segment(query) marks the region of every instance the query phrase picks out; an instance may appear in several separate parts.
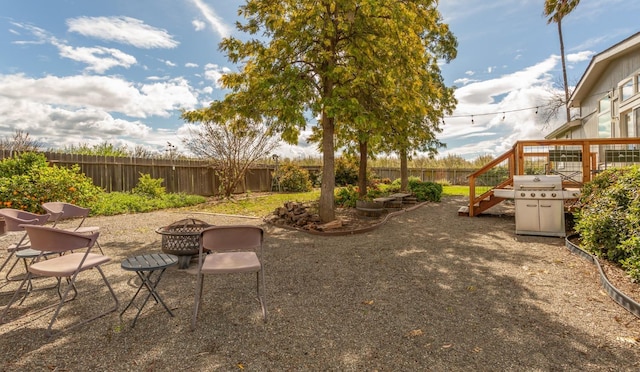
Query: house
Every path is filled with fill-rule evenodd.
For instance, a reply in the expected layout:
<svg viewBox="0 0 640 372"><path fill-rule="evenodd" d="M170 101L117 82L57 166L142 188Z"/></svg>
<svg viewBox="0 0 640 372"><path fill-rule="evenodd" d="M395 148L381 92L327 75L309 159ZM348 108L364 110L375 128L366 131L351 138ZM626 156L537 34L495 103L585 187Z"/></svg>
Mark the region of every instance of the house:
<svg viewBox="0 0 640 372"><path fill-rule="evenodd" d="M639 32L594 56L569 99L569 106L579 112L577 117L557 128L547 135L546 139L616 138L640 137L640 32Z"/></svg>

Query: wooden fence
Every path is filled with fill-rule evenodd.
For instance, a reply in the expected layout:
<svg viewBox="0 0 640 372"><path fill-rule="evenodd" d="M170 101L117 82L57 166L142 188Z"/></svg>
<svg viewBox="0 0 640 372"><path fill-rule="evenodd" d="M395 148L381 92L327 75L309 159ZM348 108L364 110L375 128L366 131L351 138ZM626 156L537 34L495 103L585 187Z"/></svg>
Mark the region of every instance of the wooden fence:
<svg viewBox="0 0 640 372"><path fill-rule="evenodd" d="M94 184L110 192L130 191L136 185L141 174L149 174L153 179L162 178L167 191L172 193L177 192L206 196L210 196L219 194L220 181L213 166L209 162L201 160L158 159L67 154L51 152L43 152L50 163L67 167L78 164L82 173L93 180ZM274 164L256 166L249 170L235 192L242 193L247 191L258 192L272 191L273 183ZM467 176L475 171L475 169L409 169L409 175L425 181L440 181L445 180L451 184L460 185L468 184ZM379 177L393 180L400 177L400 170L396 168L372 168L371 171ZM0 160L10 156L10 152L6 150L0 150ZM312 166L304 168L311 172L319 172L321 167Z"/></svg>

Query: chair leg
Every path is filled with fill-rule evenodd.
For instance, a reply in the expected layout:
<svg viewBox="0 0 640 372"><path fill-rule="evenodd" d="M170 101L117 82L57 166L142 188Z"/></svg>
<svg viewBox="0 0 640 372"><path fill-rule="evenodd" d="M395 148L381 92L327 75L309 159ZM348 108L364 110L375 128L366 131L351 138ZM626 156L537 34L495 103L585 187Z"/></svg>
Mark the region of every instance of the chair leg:
<svg viewBox="0 0 640 372"><path fill-rule="evenodd" d="M103 249L102 248L97 240L96 240L95 244L96 244L102 255L104 255Z"/></svg>
<svg viewBox="0 0 640 372"><path fill-rule="evenodd" d="M197 318L199 310L199 307L203 291L203 286L204 274L198 274L197 276L195 289L194 310L191 323L191 331L195 330Z"/></svg>
<svg viewBox="0 0 640 372"><path fill-rule="evenodd" d="M0 316L0 323L6 323L6 317L11 306L16 300L19 294L24 286L31 278L31 273L28 273L22 281L19 287L17 288L12 297Z"/></svg>
<svg viewBox="0 0 640 372"><path fill-rule="evenodd" d="M66 301L64 301L72 288L77 292L75 288L75 281L79 273L74 274L71 278L69 283L57 307L46 331L46 336L49 337L61 332L76 328L87 323L117 310L119 306L119 301L113 289L101 268L98 266L94 268L97 269L108 289L114 301L114 306L97 315L67 327L63 330L55 332L52 331L52 327L57 318L62 307Z"/></svg>
<svg viewBox="0 0 640 372"><path fill-rule="evenodd" d="M20 279L12 279L11 280L10 275L15 268L19 261L19 258L15 258L14 262L6 273L5 276L6 281L17 281ZM5 267L8 262L13 256L16 252L11 252L7 259L0 270Z"/></svg>
<svg viewBox="0 0 640 372"><path fill-rule="evenodd" d="M257 279L257 291L258 299L260 303L262 311L263 319L266 323L267 319L267 313L265 300L266 294L266 288L264 280L264 273L262 269L256 273Z"/></svg>

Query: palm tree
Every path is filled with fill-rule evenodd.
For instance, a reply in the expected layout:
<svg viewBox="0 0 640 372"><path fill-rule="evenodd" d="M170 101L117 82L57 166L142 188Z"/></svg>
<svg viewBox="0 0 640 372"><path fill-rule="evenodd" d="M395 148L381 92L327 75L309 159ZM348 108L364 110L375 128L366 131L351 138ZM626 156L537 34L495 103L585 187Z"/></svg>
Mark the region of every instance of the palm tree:
<svg viewBox="0 0 640 372"><path fill-rule="evenodd" d="M569 98L569 91L567 77L565 58L564 45L562 33L562 19L570 13L579 4L580 0L545 0L543 16L548 17L547 24L553 23L557 23L560 43L561 61L562 65L563 79L565 95L565 102L567 122L570 122L570 112L568 104Z"/></svg>

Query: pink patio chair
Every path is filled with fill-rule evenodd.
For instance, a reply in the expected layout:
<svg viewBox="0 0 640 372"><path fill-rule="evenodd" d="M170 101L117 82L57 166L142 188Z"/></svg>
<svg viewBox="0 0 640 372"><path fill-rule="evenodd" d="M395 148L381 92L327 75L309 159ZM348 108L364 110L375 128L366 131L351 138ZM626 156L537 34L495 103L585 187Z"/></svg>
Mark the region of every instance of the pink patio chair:
<svg viewBox="0 0 640 372"><path fill-rule="evenodd" d="M5 277L9 282L11 273L21 258L26 261L27 258L35 258L40 252L31 249L28 237L22 225L44 225L48 220L50 216L49 214L40 215L20 210L8 208L0 209L0 216L4 219L7 232L22 232L23 234L17 243L11 244L7 247L7 255L0 267L0 273L8 265L13 257L15 260L7 272ZM20 257L14 257L17 251L24 251Z"/></svg>
<svg viewBox="0 0 640 372"><path fill-rule="evenodd" d="M267 315L265 301L264 266L262 262L264 231L261 227L246 225L232 225L228 226L213 226L206 229L201 232L197 271L194 308L191 329L195 330L200 303L202 298L204 274L256 273L257 283L257 294L262 310L263 318L266 322ZM207 254L208 249L211 253Z"/></svg>
<svg viewBox="0 0 640 372"><path fill-rule="evenodd" d="M75 299L78 292L76 288L76 281L79 274L84 271L95 268L101 276L114 302L113 306L92 317L83 317L75 323L64 328L65 331L79 326L117 310L119 303L115 293L100 266L110 261L111 258L100 254L90 253L100 233L84 234L44 226L22 225L27 233L33 248L43 252L52 252L57 253L61 255L44 260L42 254L35 259L28 267L27 275L3 311L0 320L4 323L11 306L18 298L20 293L27 282L34 276L56 278L58 282L58 289L59 301L46 332L47 336L53 335L52 327L58 316L63 305L68 301ZM62 278L67 278L65 289L61 290ZM68 299L69 293L73 289L74 293L73 297Z"/></svg>
<svg viewBox="0 0 640 372"><path fill-rule="evenodd" d="M61 221L71 219L79 219L80 221L77 226L65 229L66 230L81 233L87 233L89 234L100 231L100 226L84 226L83 223L90 213L90 209L81 207L70 203L62 202L47 202L42 204L42 208L50 214L53 222L53 228ZM104 253L98 241L96 244L101 253L104 254Z"/></svg>

